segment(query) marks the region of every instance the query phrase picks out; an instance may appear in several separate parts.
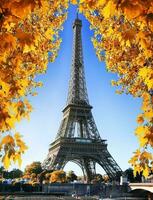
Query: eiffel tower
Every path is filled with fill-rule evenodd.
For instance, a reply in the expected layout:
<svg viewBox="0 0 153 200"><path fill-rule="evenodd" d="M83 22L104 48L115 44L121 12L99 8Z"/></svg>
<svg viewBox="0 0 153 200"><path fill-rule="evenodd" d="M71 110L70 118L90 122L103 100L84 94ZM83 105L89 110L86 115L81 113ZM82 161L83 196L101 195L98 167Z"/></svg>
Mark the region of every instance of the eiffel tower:
<svg viewBox="0 0 153 200"><path fill-rule="evenodd" d="M100 135L98 131L91 111L92 107L89 103L87 92L86 85L84 70L83 55L81 34L82 22L77 16L73 24L73 52L72 61L71 72L67 102L66 106L63 111L63 118L61 124L54 142L51 142L48 155L42 165L46 169L58 170L63 169L67 162L72 161L80 166L87 181L90 182L96 173L95 166L97 162L104 170L112 181L117 178L121 175L122 171L107 149L107 145L106 140L101 139Z"/></svg>

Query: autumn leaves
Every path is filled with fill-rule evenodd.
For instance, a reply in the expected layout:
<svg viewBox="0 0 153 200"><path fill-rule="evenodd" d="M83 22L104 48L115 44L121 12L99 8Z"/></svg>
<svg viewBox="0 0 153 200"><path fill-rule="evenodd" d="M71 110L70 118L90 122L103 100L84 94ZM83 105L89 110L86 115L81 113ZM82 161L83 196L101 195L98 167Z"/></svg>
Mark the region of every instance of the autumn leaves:
<svg viewBox="0 0 153 200"><path fill-rule="evenodd" d="M136 171L144 171L144 175L147 176L153 166L153 158L149 149L153 147L153 130L152 126L153 120L153 72L152 68L153 46L153 0L148 0L144 1L138 0L123 0L119 1L113 0L73 0L69 3L77 4L80 12L84 14L91 24L91 27L94 31L94 36L92 40L97 55L100 60L105 60L108 71L118 74L118 80L111 81L113 85L119 88L118 93L126 93L142 98L142 110L137 119L139 125L135 132L139 142L140 147L135 153L130 162L134 167ZM10 137L14 138L12 130L15 126L15 123L28 116L32 109L30 103L28 102L27 95L35 95L35 88L41 85L34 80L37 75L46 71L48 61L54 61L60 46L61 40L58 34L66 17L66 12L69 4L68 0L59 1L43 0L1 0L0 5L0 62L1 66L0 75L0 120L1 140L4 136L4 132L10 134L10 129L12 134ZM9 152L12 147L6 141L1 144L1 152L3 152L3 158L6 168L10 162L4 159L6 154L12 159ZM20 148L15 141L13 144L13 138L12 142L14 150L14 155L16 155L16 148ZM6 142L9 148L4 148ZM24 152L24 148L20 154Z"/></svg>
<svg viewBox="0 0 153 200"><path fill-rule="evenodd" d="M2 159L3 164L6 169L10 166L11 162L11 160L13 160L15 164L17 160L19 166L21 166L22 161L21 157L22 153L24 153L27 148L27 147L24 142L23 142L20 134L19 133L15 133L13 138L11 135L4 136L0 144L0 147L3 148L5 153Z"/></svg>
<svg viewBox="0 0 153 200"><path fill-rule="evenodd" d="M60 2L44 0L2 0L0 3L0 64L1 67L0 72L0 140L1 138L0 149L3 164L6 168L9 166L11 161L17 161L21 164L21 157L27 148L22 140L20 135L16 132L15 127L16 123L21 121L24 118L28 118L32 108L28 100L28 95L36 95L36 87L42 86L42 84L35 81L35 77L39 74L45 73L48 61L54 61L58 51L61 41L58 34L62 24L66 17L66 9L67 5L64 1ZM49 56L47 52L51 52ZM16 137L18 134L18 140Z"/></svg>

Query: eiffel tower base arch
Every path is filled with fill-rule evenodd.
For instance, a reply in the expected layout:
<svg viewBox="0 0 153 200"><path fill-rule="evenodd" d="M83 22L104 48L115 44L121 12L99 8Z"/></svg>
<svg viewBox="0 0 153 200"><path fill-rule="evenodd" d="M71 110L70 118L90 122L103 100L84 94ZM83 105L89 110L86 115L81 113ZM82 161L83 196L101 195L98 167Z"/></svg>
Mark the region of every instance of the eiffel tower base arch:
<svg viewBox="0 0 153 200"><path fill-rule="evenodd" d="M85 179L87 183L91 182L94 177L95 173L96 175L96 170L95 166L97 162L105 171L111 180L118 180L121 175L121 171L115 161L110 154L107 149L107 145L105 140L97 141L81 138L61 138L56 141L56 142L52 143L50 150L50 152L46 160L45 167L50 170L59 170L64 169L65 165L70 161L71 161L77 164L82 170Z"/></svg>

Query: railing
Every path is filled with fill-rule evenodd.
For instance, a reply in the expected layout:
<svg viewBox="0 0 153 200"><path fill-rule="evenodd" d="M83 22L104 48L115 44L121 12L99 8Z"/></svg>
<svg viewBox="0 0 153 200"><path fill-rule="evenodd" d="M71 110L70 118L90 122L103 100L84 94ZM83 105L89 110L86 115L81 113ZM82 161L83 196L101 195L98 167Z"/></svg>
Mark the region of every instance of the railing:
<svg viewBox="0 0 153 200"><path fill-rule="evenodd" d="M105 144L106 145L107 144L106 140L100 140L85 138L76 137L72 138L61 137L59 138L54 142L51 144L54 145L60 143L65 143L66 142L71 143L69 142L74 143L76 142L81 143L94 143Z"/></svg>

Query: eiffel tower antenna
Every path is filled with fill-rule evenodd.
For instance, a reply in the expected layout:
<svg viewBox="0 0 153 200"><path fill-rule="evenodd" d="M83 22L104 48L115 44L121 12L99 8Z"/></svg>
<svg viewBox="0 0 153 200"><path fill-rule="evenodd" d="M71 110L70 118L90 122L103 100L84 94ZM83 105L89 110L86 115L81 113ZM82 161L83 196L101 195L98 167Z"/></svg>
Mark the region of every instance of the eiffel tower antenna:
<svg viewBox="0 0 153 200"><path fill-rule="evenodd" d="M78 17L78 7L77 9L77 14L76 19L80 19Z"/></svg>
<svg viewBox="0 0 153 200"><path fill-rule="evenodd" d="M43 164L43 168L58 170L63 169L67 162L72 161L76 163L80 166L87 181L89 182L93 179L96 172L95 166L97 162L106 172L110 179L116 179L121 175L122 171L107 149L106 140L102 139L101 138L97 128L91 111L92 107L89 103L87 92L85 77L84 68L83 56L82 39L81 33L82 25L82 21L78 17L78 13L73 25L73 48L72 57L71 72L70 77L68 94L66 106L63 111L63 118L54 142L52 142L50 146L48 155Z"/></svg>

